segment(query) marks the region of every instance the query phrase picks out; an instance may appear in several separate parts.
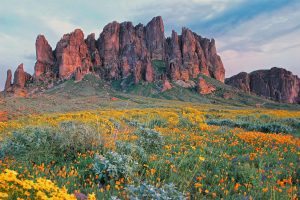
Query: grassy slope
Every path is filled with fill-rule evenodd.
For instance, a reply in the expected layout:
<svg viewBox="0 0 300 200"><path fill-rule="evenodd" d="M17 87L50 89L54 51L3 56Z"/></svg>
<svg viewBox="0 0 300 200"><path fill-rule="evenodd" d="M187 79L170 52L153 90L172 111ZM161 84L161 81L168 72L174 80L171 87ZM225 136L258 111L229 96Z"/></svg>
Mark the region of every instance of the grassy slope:
<svg viewBox="0 0 300 200"><path fill-rule="evenodd" d="M45 113L52 112L62 112L82 110L91 110L101 108L131 108L135 107L139 108L150 107L165 107L170 105L174 106L184 104L211 104L220 106L241 107L255 107L256 104L261 104L266 108L296 110L300 110L300 105L282 104L267 100L254 95L246 94L237 90L214 79L203 76L208 82L216 86L217 90L213 95L200 95L193 89L186 89L178 86L172 82L173 89L163 92L160 91L161 87L161 82L149 83L140 83L136 85L131 85L125 90L120 89L120 81L106 82L92 75L87 75L82 82L76 83L72 80L69 80L53 88L48 90L41 94L28 98L5 97L0 103L0 111L7 111L9 119L24 115ZM232 94L232 98L228 99L223 98L224 93ZM117 97L118 101L112 101L111 97Z"/></svg>

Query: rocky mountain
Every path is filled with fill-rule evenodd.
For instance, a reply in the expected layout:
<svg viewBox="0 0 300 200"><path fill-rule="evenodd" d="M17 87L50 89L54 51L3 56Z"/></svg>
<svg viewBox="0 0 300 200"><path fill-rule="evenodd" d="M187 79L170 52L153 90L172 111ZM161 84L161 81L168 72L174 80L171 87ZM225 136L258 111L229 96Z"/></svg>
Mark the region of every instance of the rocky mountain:
<svg viewBox="0 0 300 200"><path fill-rule="evenodd" d="M36 62L34 68L34 74L31 76L23 70L23 65L19 66L15 73L13 84L12 81L12 73L9 69L7 73L7 79L5 87L5 92L9 94L21 95L22 96L28 91L29 85L45 85L49 88L56 81L68 79L74 77L76 81L80 81L87 73L93 73L103 79L108 81L125 79L133 84L137 84L140 82L152 82L162 80L164 89L172 88L170 81L179 81L188 82L202 74L224 82L225 70L220 57L217 53L214 39L203 38L187 28L183 28L180 36L173 30L171 37L166 38L164 31L164 24L161 17L154 17L146 26L139 24L135 26L130 22L125 22L121 23L115 22L110 23L104 27L98 39L95 38L95 34L89 34L86 39L82 30L77 29L70 33L64 35L53 50L46 39L43 35L39 35L36 40ZM156 69L152 62L160 61L164 63L163 69ZM199 82L193 85L199 85Z"/></svg>
<svg viewBox="0 0 300 200"><path fill-rule="evenodd" d="M266 97L276 101L287 103L300 103L300 80L297 76L292 74L293 73L282 68L278 68L274 67L269 70L261 70L255 71L251 73L242 72L225 80L225 83L240 89L248 93L252 92L258 95Z"/></svg>

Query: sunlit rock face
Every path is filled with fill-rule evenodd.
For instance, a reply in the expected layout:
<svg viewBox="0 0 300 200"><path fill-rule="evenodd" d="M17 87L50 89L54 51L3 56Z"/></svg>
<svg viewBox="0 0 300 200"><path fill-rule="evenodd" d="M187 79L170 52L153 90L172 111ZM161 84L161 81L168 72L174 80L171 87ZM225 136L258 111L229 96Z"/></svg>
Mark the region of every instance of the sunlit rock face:
<svg viewBox="0 0 300 200"><path fill-rule="evenodd" d="M44 35L39 35L36 39L36 60L33 78L29 77L30 81L37 82L41 85L53 85L53 82L73 78L77 81L81 81L86 74L93 73L105 80L109 81L114 80L127 79L134 84L145 82L151 83L157 81L163 81L166 89L171 87L170 80L179 81L184 85L189 84L201 74L214 78L224 83L225 71L221 60L217 53L214 40L201 37L187 28L183 28L180 36L173 30L171 37L165 38L164 25L162 18L159 16L153 18L146 26L139 24L135 26L130 22L124 22L120 23L115 21L110 23L105 26L97 39L94 33L89 34L86 39L82 30L76 29L72 32L64 35L56 45L54 51ZM26 79L21 67L15 72L16 82L12 83L11 72L8 75L5 90L8 91L15 87L22 88L26 87ZM159 69L155 68L154 61L158 61L162 64Z"/></svg>

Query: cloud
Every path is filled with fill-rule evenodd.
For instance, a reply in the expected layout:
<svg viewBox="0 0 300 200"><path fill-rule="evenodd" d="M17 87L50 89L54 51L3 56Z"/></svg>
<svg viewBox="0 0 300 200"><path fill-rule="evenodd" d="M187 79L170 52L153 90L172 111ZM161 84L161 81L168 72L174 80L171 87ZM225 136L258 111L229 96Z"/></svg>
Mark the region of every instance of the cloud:
<svg viewBox="0 0 300 200"><path fill-rule="evenodd" d="M79 28L78 27L67 20L65 21L60 20L62 19L56 18L50 17L52 18L46 17L42 17L41 20L44 24L44 26L47 26L57 37L61 37L62 35L67 33L77 28Z"/></svg>
<svg viewBox="0 0 300 200"><path fill-rule="evenodd" d="M300 51L300 27L299 23L300 17L300 13L296 11L300 9L300 4L296 3L267 13L262 13L254 17L250 20L244 22L238 26L234 27L229 31L217 38L217 45L226 69L226 76L228 77L241 71L241 70L249 72L261 68L282 67L286 68L296 74L300 75L300 67L299 69L300 58L298 55Z"/></svg>

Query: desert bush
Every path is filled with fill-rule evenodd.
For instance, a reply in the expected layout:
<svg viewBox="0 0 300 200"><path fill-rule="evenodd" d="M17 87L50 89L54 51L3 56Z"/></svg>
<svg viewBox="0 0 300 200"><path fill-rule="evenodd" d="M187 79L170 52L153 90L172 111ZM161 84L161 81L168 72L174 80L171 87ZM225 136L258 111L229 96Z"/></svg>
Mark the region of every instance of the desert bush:
<svg viewBox="0 0 300 200"><path fill-rule="evenodd" d="M137 121L130 121L128 120L126 121L128 125L137 127L148 128L152 129L156 127L166 127L167 125L167 121L166 119L162 119L156 118L157 119L152 119L149 121L142 123L141 123Z"/></svg>
<svg viewBox="0 0 300 200"><path fill-rule="evenodd" d="M99 180L103 183L107 183L111 178L117 180L121 178L126 178L132 176L136 169L138 165L138 163L137 162L133 160L132 156L117 153L117 152L110 151L103 155L96 155L94 159L93 169L95 173L99 176Z"/></svg>
<svg viewBox="0 0 300 200"><path fill-rule="evenodd" d="M66 153L68 158L75 158L77 154L81 152L85 152L89 150L96 150L103 145L102 144L101 134L96 131L96 129L89 125L78 122L68 121L70 122L65 122L61 123L59 128L59 132L63 141L62 142L60 146L61 150Z"/></svg>
<svg viewBox="0 0 300 200"><path fill-rule="evenodd" d="M292 133L293 129L290 127L286 125L273 122L274 123L269 123L263 124L256 126L254 126L253 130L258 130L256 131L264 132L269 133L267 132L276 133Z"/></svg>
<svg viewBox="0 0 300 200"><path fill-rule="evenodd" d="M235 127L242 128L251 131L256 131L268 133L292 133L293 129L290 126L275 122L263 123L254 122L248 121L234 121L226 119L222 120L207 120L207 124L210 125L222 126Z"/></svg>
<svg viewBox="0 0 300 200"><path fill-rule="evenodd" d="M158 119L153 119L146 123L146 126L151 129L155 128L156 126L159 127L166 127L167 125L167 120L165 119L160 119L156 118Z"/></svg>
<svg viewBox="0 0 300 200"><path fill-rule="evenodd" d="M1 153L2 157L8 156L12 156L18 159L26 161L40 162L51 161L71 160L77 157L77 153L83 153L89 150L95 149L101 146L101 139L99 134L91 127L87 125L76 122L62 122L58 128L48 127L27 127L17 131L14 131L11 136L2 142L1 147Z"/></svg>
<svg viewBox="0 0 300 200"><path fill-rule="evenodd" d="M278 120L279 123L283 123L293 127L296 128L300 129L300 119L292 118L286 118Z"/></svg>
<svg viewBox="0 0 300 200"><path fill-rule="evenodd" d="M119 141L117 141L116 144L116 151L121 153L125 155L129 155L138 160L144 163L146 163L148 160L148 155L144 149L140 146L134 143Z"/></svg>
<svg viewBox="0 0 300 200"><path fill-rule="evenodd" d="M236 123L230 120L226 119L222 120L207 120L207 124L209 125L224 126L235 127L236 125Z"/></svg>
<svg viewBox="0 0 300 200"><path fill-rule="evenodd" d="M174 185L175 184L169 183L171 184L165 184L161 187L159 188L149 184L146 183L142 183L137 186L135 186L131 185L126 187L125 190L127 191L129 198L133 200L145 199L170 200L172 199L177 200L187 199L186 198L183 193L178 191Z"/></svg>
<svg viewBox="0 0 300 200"><path fill-rule="evenodd" d="M154 153L160 151L162 147L164 144L164 139L162 135L158 132L147 128L141 128L141 127L134 133L139 137L136 141L136 144L141 147L148 153Z"/></svg>
<svg viewBox="0 0 300 200"><path fill-rule="evenodd" d="M191 128L195 126L190 120L186 118L180 117L179 120L178 126L184 128Z"/></svg>

